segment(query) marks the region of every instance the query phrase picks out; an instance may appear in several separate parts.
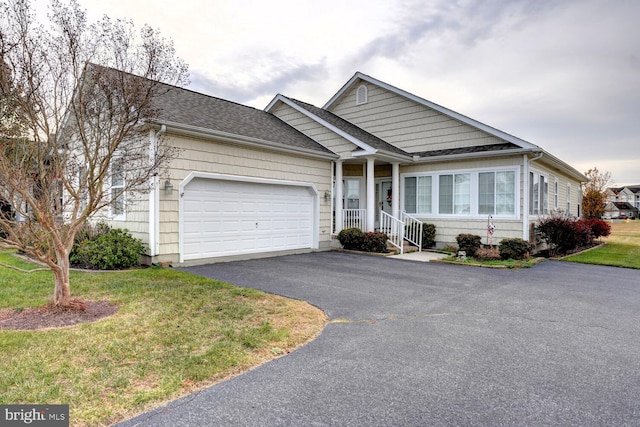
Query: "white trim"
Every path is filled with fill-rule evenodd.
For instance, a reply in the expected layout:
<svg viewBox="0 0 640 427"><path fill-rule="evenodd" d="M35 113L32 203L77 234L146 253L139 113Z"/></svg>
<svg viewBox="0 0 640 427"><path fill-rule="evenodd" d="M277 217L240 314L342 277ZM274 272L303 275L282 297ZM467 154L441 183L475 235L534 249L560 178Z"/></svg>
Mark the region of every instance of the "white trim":
<svg viewBox="0 0 640 427"><path fill-rule="evenodd" d="M520 202L522 192L520 186L520 166L511 166L492 168L479 168L457 169L410 173L404 173L400 175L401 189L401 210L405 210L404 202L405 194L405 178L412 177L431 176L432 180L431 185L432 213L428 214L415 213L407 212L410 214L419 218L440 219L460 218L461 219L473 219L486 218L486 214L479 214L478 193L478 177L480 173L514 172L514 213L511 215L506 215L494 214L493 217L508 220L517 220L520 216ZM458 174L470 174L470 210L469 214L441 214L439 211L439 181L438 177L442 175L455 175Z"/></svg>
<svg viewBox="0 0 640 427"><path fill-rule="evenodd" d="M312 226L312 245L311 249L319 249L320 205L319 194L315 184L308 182L304 182L261 178L235 175L228 175L195 171L190 173L179 185L179 262L184 263L184 225L183 221L184 215L184 196L185 188L193 179L200 178L214 180L221 180L251 183L303 187L307 188L312 193L314 200Z"/></svg>
<svg viewBox="0 0 640 427"><path fill-rule="evenodd" d="M366 155L375 154L378 150L347 133L329 123L282 95L278 94L267 107L265 110L267 111L274 106L276 102L280 101L328 129L357 146L366 152Z"/></svg>
<svg viewBox="0 0 640 427"><path fill-rule="evenodd" d="M357 88L356 93L356 105L362 105L367 103L368 101L368 89L366 85L362 84Z"/></svg>

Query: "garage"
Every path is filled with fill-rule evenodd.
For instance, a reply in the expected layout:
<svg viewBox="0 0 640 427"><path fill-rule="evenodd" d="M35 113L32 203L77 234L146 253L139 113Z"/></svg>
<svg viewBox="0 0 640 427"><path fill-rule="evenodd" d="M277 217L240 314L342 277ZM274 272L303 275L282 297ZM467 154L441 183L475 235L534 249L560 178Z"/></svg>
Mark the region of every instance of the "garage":
<svg viewBox="0 0 640 427"><path fill-rule="evenodd" d="M181 261L228 256L313 248L316 246L315 241L317 193L313 185L251 178L191 175L181 186Z"/></svg>

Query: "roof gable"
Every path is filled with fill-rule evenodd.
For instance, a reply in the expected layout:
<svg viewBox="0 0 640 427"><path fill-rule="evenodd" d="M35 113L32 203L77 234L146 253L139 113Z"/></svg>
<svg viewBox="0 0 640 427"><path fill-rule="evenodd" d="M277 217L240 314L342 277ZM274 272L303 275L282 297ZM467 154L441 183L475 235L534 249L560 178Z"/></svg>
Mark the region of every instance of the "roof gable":
<svg viewBox="0 0 640 427"><path fill-rule="evenodd" d="M403 157L407 160L412 156L403 150L367 132L359 127L324 109L319 108L304 102L283 96L278 94L264 110L268 111L272 110L278 102L282 102L295 109L306 116L351 142L364 152L361 154L375 154L377 153Z"/></svg>
<svg viewBox="0 0 640 427"><path fill-rule="evenodd" d="M540 150L540 147L480 122L442 106L381 81L358 71L322 108L329 110L335 105L348 93L356 86L364 82L374 85L442 114L497 138L505 141L524 149Z"/></svg>

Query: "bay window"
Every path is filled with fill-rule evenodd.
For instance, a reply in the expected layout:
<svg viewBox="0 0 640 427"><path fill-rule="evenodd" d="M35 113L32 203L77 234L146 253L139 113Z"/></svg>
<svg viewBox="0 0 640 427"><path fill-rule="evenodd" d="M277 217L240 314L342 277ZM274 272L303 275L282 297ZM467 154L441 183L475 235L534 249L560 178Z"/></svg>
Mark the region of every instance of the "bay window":
<svg viewBox="0 0 640 427"><path fill-rule="evenodd" d="M404 175L403 180L403 204L402 209L409 214L424 215L444 215L475 216L496 215L506 217L513 217L517 216L518 191L518 174L516 169L493 171L465 171L445 173L435 173L428 175Z"/></svg>

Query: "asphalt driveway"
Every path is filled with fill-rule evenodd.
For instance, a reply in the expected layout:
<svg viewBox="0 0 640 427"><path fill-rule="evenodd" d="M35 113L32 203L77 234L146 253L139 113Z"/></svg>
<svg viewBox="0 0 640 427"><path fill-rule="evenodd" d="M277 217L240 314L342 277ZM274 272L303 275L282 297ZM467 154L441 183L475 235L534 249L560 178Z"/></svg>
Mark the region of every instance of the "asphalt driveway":
<svg viewBox="0 0 640 427"><path fill-rule="evenodd" d="M638 271L549 261L524 270L498 270L407 261L334 252L324 252L186 268L191 272L307 301L325 310L331 321L321 335L307 346L238 377L176 401L128 421L121 426L554 426L609 426L640 425L640 275Z"/></svg>

